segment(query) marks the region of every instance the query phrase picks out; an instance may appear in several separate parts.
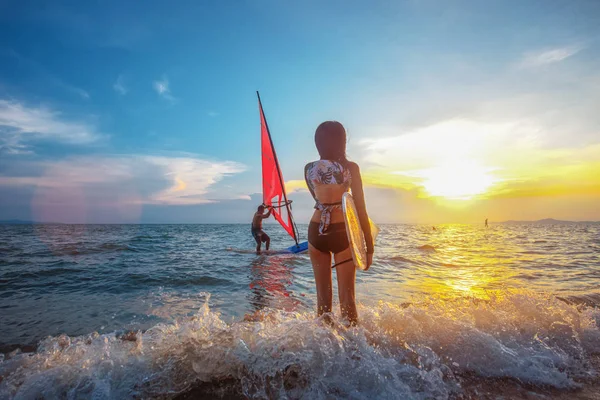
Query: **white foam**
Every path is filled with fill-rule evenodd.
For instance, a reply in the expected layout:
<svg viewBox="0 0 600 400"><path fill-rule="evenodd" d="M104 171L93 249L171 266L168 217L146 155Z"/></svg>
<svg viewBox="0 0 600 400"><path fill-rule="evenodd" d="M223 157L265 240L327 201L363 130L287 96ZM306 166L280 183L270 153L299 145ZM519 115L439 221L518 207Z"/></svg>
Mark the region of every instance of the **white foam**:
<svg viewBox="0 0 600 400"><path fill-rule="evenodd" d="M19 353L0 361L0 398L132 398L171 397L190 389L196 382L212 382L229 377L239 382L244 394L252 398L282 397L315 399L336 398L447 398L462 391L459 377L467 375L482 378L514 378L531 385L543 385L560 389L573 388L579 379L594 373L588 365L590 354L600 354L600 311L587 308L582 310L550 297L524 292L504 292L488 300L421 298L406 307L383 302L371 307L360 307L361 326L349 329L338 326L331 328L310 311L294 313L266 309L260 321L241 321L228 324L205 303L195 316L169 324L159 324L143 333L123 337L118 334L52 337L42 341L36 353Z"/></svg>

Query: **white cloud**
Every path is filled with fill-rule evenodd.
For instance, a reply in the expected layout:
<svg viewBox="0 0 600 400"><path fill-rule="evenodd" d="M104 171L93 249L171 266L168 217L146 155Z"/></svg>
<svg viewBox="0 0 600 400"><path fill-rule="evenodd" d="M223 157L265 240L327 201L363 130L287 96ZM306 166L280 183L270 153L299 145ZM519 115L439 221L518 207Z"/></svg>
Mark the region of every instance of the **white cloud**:
<svg viewBox="0 0 600 400"><path fill-rule="evenodd" d="M493 124L470 120L460 119L451 119L445 121L392 136L364 139L358 145L365 149L365 161L397 170L407 170L417 168L427 168L433 165L437 165L442 161L448 161L457 159L472 158L486 160L498 149L508 144L512 147L517 145L516 141L518 137L525 138L531 138L530 131L521 129L517 123L501 123Z"/></svg>
<svg viewBox="0 0 600 400"><path fill-rule="evenodd" d="M91 202L103 200L112 203L124 202L123 194L128 193L126 201L142 204L185 205L203 204L213 202L208 196L213 186L227 176L245 171L245 165L230 161L212 161L189 156L175 157L135 155L78 157L60 161L29 164L29 168L43 173L20 174L20 176L0 176L0 185L13 186L34 186L38 191L43 190L54 198L61 193L71 193L75 189L86 192ZM229 197L224 193L219 195L219 199L238 198L238 193Z"/></svg>
<svg viewBox="0 0 600 400"><path fill-rule="evenodd" d="M228 175L243 172L246 168L241 164L234 162L227 161L223 162L216 162L187 157L176 158L162 157L154 157L150 156L144 158L150 163L162 167L164 171L164 177L171 181L170 187L155 194L150 198L150 201L162 204L201 204L211 202L206 196L210 187Z"/></svg>
<svg viewBox="0 0 600 400"><path fill-rule="evenodd" d="M160 94L168 93L169 91L169 84L167 80L162 80L164 81L154 81L153 85L154 85L155 90Z"/></svg>
<svg viewBox="0 0 600 400"><path fill-rule="evenodd" d="M165 99L171 102L175 102L176 98L172 95L169 87L169 83L168 78L164 76L162 80L158 80L153 82L153 87L158 94Z"/></svg>
<svg viewBox="0 0 600 400"><path fill-rule="evenodd" d="M84 99L86 99L86 100L90 98L90 96L88 92L82 89L74 87L70 87L69 90L73 91L72 92L77 94Z"/></svg>
<svg viewBox="0 0 600 400"><path fill-rule="evenodd" d="M584 47L579 45L561 47L526 53L519 64L523 68L532 68L554 63L560 62L580 52Z"/></svg>
<svg viewBox="0 0 600 400"><path fill-rule="evenodd" d="M218 112L214 111L208 111L207 115L210 117L216 117L220 114Z"/></svg>
<svg viewBox="0 0 600 400"><path fill-rule="evenodd" d="M25 153L30 152L29 143L40 140L50 140L73 144L85 144L95 142L102 137L93 127L83 122L69 121L62 118L60 112L52 110L46 107L27 107L17 102L12 101L0 100L0 152L11 153Z"/></svg>
<svg viewBox="0 0 600 400"><path fill-rule="evenodd" d="M123 80L123 76L121 75L119 75L116 81L113 85L113 89L118 93L121 95L123 95L127 94L129 90L125 87Z"/></svg>

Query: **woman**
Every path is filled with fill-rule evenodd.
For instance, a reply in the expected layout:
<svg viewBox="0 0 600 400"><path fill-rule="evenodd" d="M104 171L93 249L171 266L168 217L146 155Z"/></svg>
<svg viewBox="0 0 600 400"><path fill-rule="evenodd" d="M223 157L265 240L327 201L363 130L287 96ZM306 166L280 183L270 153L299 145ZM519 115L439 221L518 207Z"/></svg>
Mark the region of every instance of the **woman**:
<svg viewBox="0 0 600 400"><path fill-rule="evenodd" d="M341 123L334 121L328 121L320 124L315 133L315 143L321 159L310 163L305 166L305 180L310 191L316 202L315 211L310 221L308 233L309 253L313 267L317 292L318 316L332 311L332 281L331 254L336 264L339 297L342 317L348 320L353 325L357 323L357 313L355 299L355 266L353 262L345 227L341 205L342 195L351 189L367 245L368 260L367 269L372 264L373 244L369 220L366 210L361 177L358 165L346 159L346 131Z"/></svg>

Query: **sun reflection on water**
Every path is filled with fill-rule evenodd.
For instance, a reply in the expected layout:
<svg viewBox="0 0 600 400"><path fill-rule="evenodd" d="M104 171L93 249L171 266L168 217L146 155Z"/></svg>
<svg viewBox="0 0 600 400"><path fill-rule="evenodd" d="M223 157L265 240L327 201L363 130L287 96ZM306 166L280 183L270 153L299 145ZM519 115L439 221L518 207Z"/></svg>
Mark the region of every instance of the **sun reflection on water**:
<svg viewBox="0 0 600 400"><path fill-rule="evenodd" d="M511 249L511 245L503 246L504 239L493 228L487 229L459 224L441 225L434 230L429 226L419 227L410 237L405 235L398 237L400 246L396 246L394 254L386 254L383 258L391 260L388 268L399 269L396 273L398 280L390 280L376 283L377 289L387 296L408 298L416 294L425 294L450 299L460 297L470 297L483 300L488 300L493 293L508 287L519 286L515 281L516 277L520 272L513 267L517 261L517 249Z"/></svg>

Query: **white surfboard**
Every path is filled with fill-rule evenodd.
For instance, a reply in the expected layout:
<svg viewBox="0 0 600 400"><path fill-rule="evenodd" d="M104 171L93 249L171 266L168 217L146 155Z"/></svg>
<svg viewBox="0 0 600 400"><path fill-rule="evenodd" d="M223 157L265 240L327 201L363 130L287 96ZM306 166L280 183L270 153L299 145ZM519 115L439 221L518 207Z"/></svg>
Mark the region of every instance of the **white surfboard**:
<svg viewBox="0 0 600 400"><path fill-rule="evenodd" d="M351 194L347 192L342 196L342 207L347 234L354 263L357 268L362 270L366 269L367 263L367 248L365 238L360 223L357 210ZM371 226L372 237L374 243L379 231L378 227L369 219Z"/></svg>

